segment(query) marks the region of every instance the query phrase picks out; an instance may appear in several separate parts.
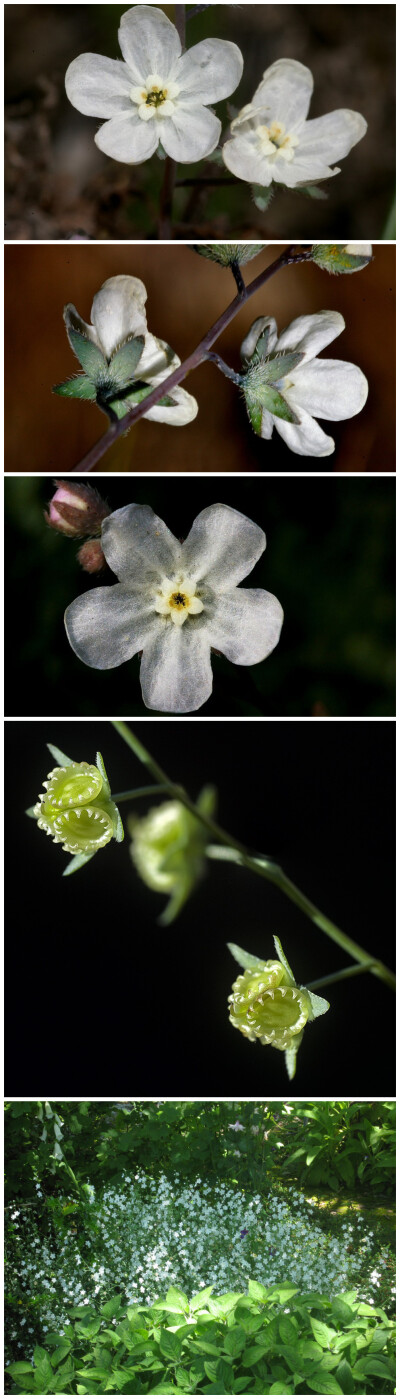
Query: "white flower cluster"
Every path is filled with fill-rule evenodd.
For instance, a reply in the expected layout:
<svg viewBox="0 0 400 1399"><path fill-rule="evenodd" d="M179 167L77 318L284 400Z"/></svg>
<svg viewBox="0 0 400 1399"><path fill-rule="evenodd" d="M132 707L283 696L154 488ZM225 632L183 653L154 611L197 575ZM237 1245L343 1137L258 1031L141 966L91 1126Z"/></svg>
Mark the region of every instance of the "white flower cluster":
<svg viewBox="0 0 400 1399"><path fill-rule="evenodd" d="M374 1256L374 1237L361 1220L353 1225L337 1222L335 1238L320 1227L317 1209L294 1189L269 1196L267 1200L222 1183L210 1185L198 1178L191 1184L175 1175L150 1179L140 1170L133 1178L126 1174L119 1186L108 1186L92 1201L91 1216L96 1232L89 1231L86 1247L78 1249L73 1224L58 1243L50 1233L47 1242L39 1237L22 1210L20 1223L13 1222L14 1244L6 1270L6 1290L26 1300L19 1309L19 1323L28 1327L17 1340L17 1351L25 1350L31 1327L30 1298L41 1295L40 1314L44 1340L46 1330L63 1329L68 1319L68 1308L107 1300L120 1287L128 1303L154 1303L173 1285L184 1289L190 1296L205 1286L213 1286L217 1295L228 1290L246 1291L250 1277L267 1287L288 1280L305 1291L316 1291L335 1295L355 1284L370 1262L380 1264L383 1255ZM367 1279L368 1295L373 1285L377 1302L378 1273L375 1267ZM15 1355L16 1332L11 1330L9 1344Z"/></svg>

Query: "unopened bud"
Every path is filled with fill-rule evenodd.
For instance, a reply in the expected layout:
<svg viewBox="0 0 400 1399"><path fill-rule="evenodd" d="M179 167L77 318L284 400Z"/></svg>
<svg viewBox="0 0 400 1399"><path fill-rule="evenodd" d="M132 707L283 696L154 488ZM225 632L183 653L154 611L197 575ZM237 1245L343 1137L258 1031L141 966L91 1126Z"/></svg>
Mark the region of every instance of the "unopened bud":
<svg viewBox="0 0 400 1399"><path fill-rule="evenodd" d="M372 261L372 245L366 242L362 243L317 244L312 246L312 260L323 269L335 274L353 273L366 267Z"/></svg>
<svg viewBox="0 0 400 1399"><path fill-rule="evenodd" d="M225 267L231 267L233 263L244 265L258 255L267 245L263 243L234 244L230 243L202 243L192 245L194 250L200 255L216 262Z"/></svg>
<svg viewBox="0 0 400 1399"><path fill-rule="evenodd" d="M61 480L56 480L55 484L57 488L45 514L46 523L53 529L70 537L79 537L87 535L100 535L102 522L110 513L110 509L94 487L80 483L76 484Z"/></svg>
<svg viewBox="0 0 400 1399"><path fill-rule="evenodd" d="M96 539L91 539L86 541L80 548L77 554L78 561L83 569L89 573L95 573L100 571L106 567L106 560L102 548L100 540Z"/></svg>

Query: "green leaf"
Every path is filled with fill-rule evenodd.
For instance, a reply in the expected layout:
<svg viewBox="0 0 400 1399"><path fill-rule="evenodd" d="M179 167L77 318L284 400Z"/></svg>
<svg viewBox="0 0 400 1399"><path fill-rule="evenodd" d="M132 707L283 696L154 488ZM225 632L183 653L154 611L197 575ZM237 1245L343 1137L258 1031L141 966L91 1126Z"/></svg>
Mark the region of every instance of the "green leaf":
<svg viewBox="0 0 400 1399"><path fill-rule="evenodd" d="M213 1286L205 1288L193 1296L190 1301L190 1309L192 1312L196 1312L202 1308L207 1303L213 1292Z"/></svg>
<svg viewBox="0 0 400 1399"><path fill-rule="evenodd" d="M336 1332L330 1327L320 1320L310 1317L310 1324L315 1339L325 1350L325 1348L329 1349L333 1341L336 1337Z"/></svg>
<svg viewBox="0 0 400 1399"><path fill-rule="evenodd" d="M262 423L262 409L259 403L246 397L246 406L249 419L252 427L257 436L261 437Z"/></svg>
<svg viewBox="0 0 400 1399"><path fill-rule="evenodd" d="M343 1394L343 1390L334 1375L328 1372L322 1371L315 1372L311 1375L307 1374L307 1386L319 1395L328 1394Z"/></svg>
<svg viewBox="0 0 400 1399"><path fill-rule="evenodd" d="M269 1394L289 1395L294 1393L294 1390L289 1387L288 1383L279 1381L275 1381L269 1390Z"/></svg>
<svg viewBox="0 0 400 1399"><path fill-rule="evenodd" d="M160 1348L162 1355L166 1356L166 1358L172 1361L176 1361L180 1359L182 1348L182 1344L177 1335L167 1330L161 1330L160 1339Z"/></svg>
<svg viewBox="0 0 400 1399"><path fill-rule="evenodd" d="M125 387L135 379L135 372L141 358L144 346L144 334L127 340L114 352L109 363L109 374L115 387L121 389Z"/></svg>
<svg viewBox="0 0 400 1399"><path fill-rule="evenodd" d="M66 767L73 765L73 761L64 754L59 748L49 743L48 742L47 747L55 761L57 766Z"/></svg>
<svg viewBox="0 0 400 1399"><path fill-rule="evenodd" d="M355 1389L351 1368L346 1360L341 1360L336 1371L336 1377L342 1388L343 1395L354 1395Z"/></svg>
<svg viewBox="0 0 400 1399"><path fill-rule="evenodd" d="M64 317L67 330L68 340L86 375L95 383L107 372L107 362L99 347L80 330L69 328L66 317L64 312Z"/></svg>
<svg viewBox="0 0 400 1399"><path fill-rule="evenodd" d="M243 1350L246 1344L246 1333L243 1327L238 1326L230 1329L227 1333L224 1343L224 1351L234 1358L238 1357Z"/></svg>
<svg viewBox="0 0 400 1399"><path fill-rule="evenodd" d="M183 1312L187 1311L189 1307L189 1303L186 1294L182 1291L173 1287L168 1290L166 1297L166 1303L170 1306L171 1304Z"/></svg>
<svg viewBox="0 0 400 1399"><path fill-rule="evenodd" d="M298 1333L295 1326L288 1316L284 1316L279 1319L279 1334L281 1339L285 1346L296 1346L298 1339Z"/></svg>
<svg viewBox="0 0 400 1399"><path fill-rule="evenodd" d="M53 386L52 392L61 396L90 401L95 402L97 393L95 385L85 374L75 376L59 384Z"/></svg>
<svg viewBox="0 0 400 1399"><path fill-rule="evenodd" d="M62 1341L61 1343L55 1350L51 1356L51 1362L53 1366L58 1366L63 1359L70 1353L71 1349L71 1342L67 1341Z"/></svg>
<svg viewBox="0 0 400 1399"><path fill-rule="evenodd" d="M11 1374L12 1377L18 1376L26 1373L33 1374L33 1366L26 1362L22 1361L18 1362L14 1362L8 1366L5 1367L7 1373Z"/></svg>

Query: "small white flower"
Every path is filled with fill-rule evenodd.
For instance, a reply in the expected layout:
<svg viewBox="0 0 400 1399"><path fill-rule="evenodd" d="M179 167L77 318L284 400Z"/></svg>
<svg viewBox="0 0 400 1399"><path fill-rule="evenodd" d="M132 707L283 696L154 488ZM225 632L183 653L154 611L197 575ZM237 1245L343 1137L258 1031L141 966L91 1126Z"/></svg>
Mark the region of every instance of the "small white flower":
<svg viewBox="0 0 400 1399"><path fill-rule="evenodd" d="M231 124L232 137L223 146L223 157L227 168L241 179L266 187L274 181L292 188L327 178L339 173L339 167L331 168L331 163L346 156L352 148L366 133L367 123L359 113L344 109L339 109L322 117L306 121L313 88L312 72L300 62L290 59L280 59L267 69L251 103L245 106Z"/></svg>
<svg viewBox="0 0 400 1399"><path fill-rule="evenodd" d="M111 514L102 525L102 545L106 560L120 581L112 587L95 588L73 602L66 610L65 623L70 644L83 663L98 669L112 669L142 651L141 682L145 707L165 712L186 713L199 709L213 691L209 648L214 647L237 665L254 665L271 653L279 638L284 613L275 596L261 589L242 589L237 586L252 569L267 545L263 531L242 513L220 503L207 507L198 515L186 540L181 545L150 507L131 504Z"/></svg>
<svg viewBox="0 0 400 1399"><path fill-rule="evenodd" d="M117 161L133 164L142 163L155 153L160 143L168 156L181 163L193 162L206 157L216 148L222 125L207 105L230 95L239 83L243 68L243 57L233 42L207 38L183 54L178 31L158 7L139 4L128 10L122 17L119 32L119 42L124 61L111 59L95 54L83 54L71 62L66 73L65 83L68 99L84 115L109 118L96 134L95 141L100 150Z"/></svg>
<svg viewBox="0 0 400 1399"><path fill-rule="evenodd" d="M137 401L137 385L148 384L152 389L161 384L182 362L167 343L148 332L145 306L148 291L140 279L129 275L119 274L106 280L94 297L91 310L91 323L87 324L72 305L65 307L64 315L68 337L75 353L80 357L88 339L100 352L105 363L97 356L100 368L92 370L94 374L100 373L99 383L107 384L116 379L115 396L109 386L107 395L117 416L123 416ZM169 404L157 404L144 414L149 420L169 423L174 426L189 423L198 413L197 399L177 385L168 396ZM124 389L123 396L118 400L118 379L121 383L121 355L135 337L142 337L144 341L142 352L136 363L130 392ZM64 385L56 386L56 392L63 391ZM84 350L81 363L85 362Z"/></svg>
<svg viewBox="0 0 400 1399"><path fill-rule="evenodd" d="M337 421L350 418L362 410L368 394L368 384L363 372L356 366L346 361L317 358L318 352L323 349L346 327L343 317L337 311L322 311L318 313L297 317L279 337L275 320L269 316L256 319L241 347L241 354L245 361L252 360L257 351L257 344L263 337L263 354L276 356L282 354L282 370L287 356L294 352L300 361L279 379L276 372L277 359L265 360L265 385L269 384L269 365L274 365L273 389L288 408L291 421L261 406L260 436L266 439L271 439L274 426L291 450L300 455L322 457L334 452L335 442L321 428L314 418ZM252 392L251 377L245 394L248 410ZM257 370L258 389L263 376L263 365L260 360ZM254 403L260 405L254 385Z"/></svg>

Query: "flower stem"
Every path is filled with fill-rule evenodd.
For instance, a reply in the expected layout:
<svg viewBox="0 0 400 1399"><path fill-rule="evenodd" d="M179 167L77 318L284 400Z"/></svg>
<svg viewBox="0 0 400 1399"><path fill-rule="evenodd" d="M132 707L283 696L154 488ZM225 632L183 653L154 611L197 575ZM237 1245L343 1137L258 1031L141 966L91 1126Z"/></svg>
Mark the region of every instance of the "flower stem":
<svg viewBox="0 0 400 1399"><path fill-rule="evenodd" d="M371 954L351 939L329 919L300 891L279 866L266 857L250 855L243 844L230 835L209 816L203 813L191 800L184 789L171 781L155 760L124 722L112 721L114 727L141 763L145 765L154 779L170 792L174 797L178 797L187 808L214 836L220 844L208 847L206 853L208 857L237 863L275 884L327 935L374 975L381 979L394 990L396 984L394 974L378 959L371 960Z"/></svg>
<svg viewBox="0 0 400 1399"><path fill-rule="evenodd" d="M230 847L224 851L219 847L209 846L206 852L209 858L226 859L242 865L278 886L301 910L307 916L329 937L346 951L360 964L367 964L372 973L384 981L394 990L396 985L394 974L379 959L374 959L371 966L371 954L350 938L318 909L296 886L279 866L264 856L238 855L236 850Z"/></svg>
<svg viewBox="0 0 400 1399"><path fill-rule="evenodd" d="M170 789L163 784L157 784L153 785L132 789L118 793L112 793L111 800L118 805L125 801L129 801L157 794L164 793Z"/></svg>
<svg viewBox="0 0 400 1399"><path fill-rule="evenodd" d="M225 363L225 361L215 352L210 351L208 355L208 359L217 365L221 372L238 386L242 383L243 376L237 373Z"/></svg>
<svg viewBox="0 0 400 1399"><path fill-rule="evenodd" d="M82 474L91 471L115 440L143 416L185 378L187 374L208 359L209 351L214 343L250 298L257 292L279 271L286 266L309 260L310 254L309 246L299 249L293 244L286 249L244 289L243 293L238 293L234 299L211 327L194 351L166 378L158 385L138 404L116 423L112 424L108 430L73 470Z"/></svg>
<svg viewBox="0 0 400 1399"><path fill-rule="evenodd" d="M353 977L369 970L377 964L372 959L371 961L351 966L307 984L307 990L316 990L327 985Z"/></svg>

